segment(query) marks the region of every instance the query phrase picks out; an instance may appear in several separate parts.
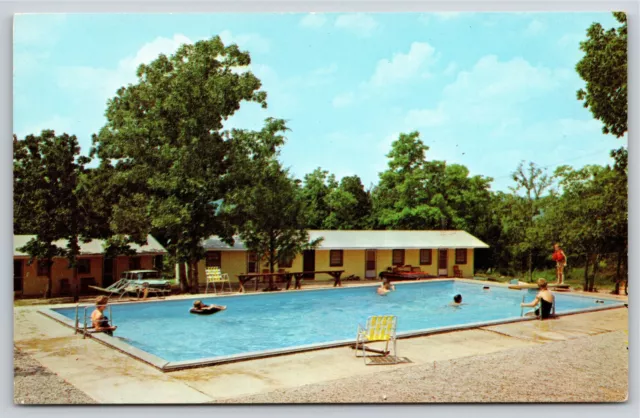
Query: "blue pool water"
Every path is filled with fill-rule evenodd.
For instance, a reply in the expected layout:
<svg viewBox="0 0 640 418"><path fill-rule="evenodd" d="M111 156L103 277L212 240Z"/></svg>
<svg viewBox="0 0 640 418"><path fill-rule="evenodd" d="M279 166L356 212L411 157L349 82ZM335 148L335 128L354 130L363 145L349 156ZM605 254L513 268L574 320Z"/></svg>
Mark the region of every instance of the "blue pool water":
<svg viewBox="0 0 640 418"><path fill-rule="evenodd" d="M535 297L536 290L511 290L501 287L491 287L491 291L483 291L482 285L452 281L410 283L397 285L396 290L385 297L378 296L375 287L361 287L300 292L277 292L257 295L202 298L203 302L226 305L228 310L209 316L200 316L188 314L194 299L149 303L112 305L112 314L118 328L115 335L128 339L127 343L169 361L183 361L324 343L354 339L358 323L364 324L369 315L397 315L399 333L520 317L522 296L529 302ZM610 300L596 304L595 299L556 293L556 313L599 307L618 303ZM454 295L462 294L464 306L456 307L448 306ZM72 320L75 316L75 308L55 310Z"/></svg>

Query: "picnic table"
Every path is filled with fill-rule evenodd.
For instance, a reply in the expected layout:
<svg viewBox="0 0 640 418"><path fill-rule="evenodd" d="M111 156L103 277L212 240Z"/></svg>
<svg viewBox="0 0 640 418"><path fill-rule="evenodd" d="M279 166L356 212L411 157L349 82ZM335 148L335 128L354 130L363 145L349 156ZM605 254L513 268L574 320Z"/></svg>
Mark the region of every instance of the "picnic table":
<svg viewBox="0 0 640 418"><path fill-rule="evenodd" d="M245 292L245 284L251 280L255 280L255 289L257 292L258 286L258 282L260 278L269 277L273 278L277 277L281 277L289 283L291 279L293 273L285 272L280 272L268 273L270 272L258 273L249 273L236 275L238 276L240 287L240 292ZM271 282L268 287L263 290L267 291L280 290Z"/></svg>
<svg viewBox="0 0 640 418"><path fill-rule="evenodd" d="M286 283L286 291L290 288L292 280L295 278L294 289L301 289L301 281L305 276L319 274L329 274L334 280L334 287L338 286L342 286L341 277L345 270L327 270L325 271L313 271L291 272L277 272L271 273L267 272L261 273L249 273L236 275L238 276L240 287L240 292L244 292L246 283L252 280L255 280L255 289L257 292L258 284L258 280L261 278L268 277L272 278L281 277ZM269 286L262 290L269 291L281 290L270 281Z"/></svg>
<svg viewBox="0 0 640 418"><path fill-rule="evenodd" d="M341 280L341 276L344 272L344 270L325 270L321 271L309 271L297 272L291 273L295 279L294 289L301 289L301 282L304 277L309 275L322 274L328 274L334 279L334 283L333 287L342 286ZM286 288L288 290L292 281L288 280Z"/></svg>

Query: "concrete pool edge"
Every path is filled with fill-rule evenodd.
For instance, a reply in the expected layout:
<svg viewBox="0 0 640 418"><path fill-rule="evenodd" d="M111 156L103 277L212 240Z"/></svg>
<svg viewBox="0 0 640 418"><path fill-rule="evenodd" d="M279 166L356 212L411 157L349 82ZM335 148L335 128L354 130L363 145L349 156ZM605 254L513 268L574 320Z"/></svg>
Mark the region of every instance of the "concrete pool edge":
<svg viewBox="0 0 640 418"><path fill-rule="evenodd" d="M116 337L112 337L105 334L87 334L87 337L94 339L100 343L110 347L137 360L141 361L163 372L169 372L182 370L257 359L347 346L355 344L355 339L343 340L278 349L232 355L212 357L202 359L178 361L171 362L135 347L120 340ZM444 333L475 329L492 326L520 322L540 320L534 317L513 317L499 320L472 323L447 327L434 328L398 333L396 338L400 339L420 337ZM625 304L621 302L617 304L569 311L557 314L555 318L572 315L623 308ZM38 309L39 313L75 330L75 322L50 308Z"/></svg>

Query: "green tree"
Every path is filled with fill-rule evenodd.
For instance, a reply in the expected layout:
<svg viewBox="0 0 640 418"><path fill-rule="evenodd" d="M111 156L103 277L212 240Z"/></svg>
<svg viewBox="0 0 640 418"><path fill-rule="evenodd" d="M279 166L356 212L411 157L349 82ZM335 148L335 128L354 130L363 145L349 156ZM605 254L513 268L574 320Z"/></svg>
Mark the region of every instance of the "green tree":
<svg viewBox="0 0 640 418"><path fill-rule="evenodd" d="M90 160L86 157L81 156L77 138L64 133L58 136L51 130L43 130L40 136L28 135L22 142L14 136L14 181L17 185L18 199L22 200L24 193L29 196L25 199L29 204L29 229L35 236L21 250L29 253L31 262L37 259L48 265L48 283L45 297L51 297L51 268L53 257L62 256L66 257L73 272L72 286L74 294L74 300L78 300L77 260L80 253L79 241L88 242L96 227L84 206L81 184L81 178L86 172L84 165ZM59 247L54 243L59 240L66 240L66 247ZM18 216L24 216L23 208L18 208Z"/></svg>
<svg viewBox="0 0 640 418"><path fill-rule="evenodd" d="M329 202L327 198L338 186L335 176L327 171L317 168L312 172L304 176L302 192L303 201L308 210L307 221L307 227L310 229L323 229L325 220L330 216ZM334 204L340 204L333 198Z"/></svg>
<svg viewBox="0 0 640 418"><path fill-rule="evenodd" d="M119 89L116 96L108 102L106 114L107 123L94 139L96 153L105 164L114 164L114 181L127 186L127 198L120 201L114 208L113 222L121 229L126 229L126 225L134 225L137 230L145 229L162 231L169 251L176 256L176 261L189 264L189 278L181 281L182 290L198 291L197 263L205 256L202 241L212 235L217 235L227 242L232 242L233 228L219 213L221 202L234 187L232 170L251 170L252 166L240 166L232 162L235 138L223 129L223 122L236 112L243 102L255 102L266 108L266 93L260 90L261 82L247 69L251 61L248 52L240 51L235 43L226 47L217 35L209 40L181 46L173 56L161 55L149 65L142 65L137 69L138 82Z"/></svg>
<svg viewBox="0 0 640 418"><path fill-rule="evenodd" d="M237 189L233 192L225 206L228 210L229 215L235 219L235 223L239 225L239 235L249 250L254 252L264 261L268 263L271 272L275 272L275 266L292 259L304 250L314 248L320 241L311 242L306 228L307 220L307 209L300 188L299 182L290 177L287 171L282 169L276 159L254 166L254 180L251 185ZM271 277L269 287L273 288L273 281Z"/></svg>
<svg viewBox="0 0 640 418"><path fill-rule="evenodd" d="M392 142L392 149L389 154L388 169L380 175L380 183L373 193L375 216L379 225L395 229L460 229L475 233L481 229L480 225L486 222L486 207L491 199L489 190L491 179L480 176L470 176L467 168L458 164L448 164L444 161L426 161L426 153L429 148L420 140L418 132L407 134L401 134L396 142Z"/></svg>
<svg viewBox="0 0 640 418"><path fill-rule="evenodd" d="M621 27L605 30L600 23L593 23L587 31L587 40L580 42L580 49L586 53L576 66L576 71L586 83L585 89L578 90L577 99L584 102L584 107L590 109L594 117L603 123L603 133L607 134L611 133L617 137L623 136L627 131L628 118L627 113L628 104L627 95L627 23L626 14L622 12L614 12L613 14L616 20L621 23Z"/></svg>
<svg viewBox="0 0 640 418"><path fill-rule="evenodd" d="M360 178L355 175L342 178L338 187L334 188L325 198L325 202L329 212L328 217L323 221L322 225L324 229L350 230L357 229L369 229L371 226L371 197L369 193L365 191Z"/></svg>

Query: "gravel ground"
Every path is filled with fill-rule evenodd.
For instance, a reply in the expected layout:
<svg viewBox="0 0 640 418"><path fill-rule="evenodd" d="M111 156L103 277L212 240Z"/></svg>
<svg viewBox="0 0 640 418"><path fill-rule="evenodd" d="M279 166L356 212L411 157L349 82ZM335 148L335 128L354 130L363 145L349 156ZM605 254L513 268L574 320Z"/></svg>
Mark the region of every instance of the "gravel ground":
<svg viewBox="0 0 640 418"><path fill-rule="evenodd" d="M509 350L482 356L475 356L382 372L367 376L357 376L324 383L223 400L219 403L449 403L576 402L620 402L626 400L628 391L628 353L625 334L621 332L613 332L593 336ZM386 366L365 366L383 368Z"/></svg>
<svg viewBox="0 0 640 418"><path fill-rule="evenodd" d="M44 367L36 360L14 347L14 404L94 404L96 402L84 393L62 379Z"/></svg>

